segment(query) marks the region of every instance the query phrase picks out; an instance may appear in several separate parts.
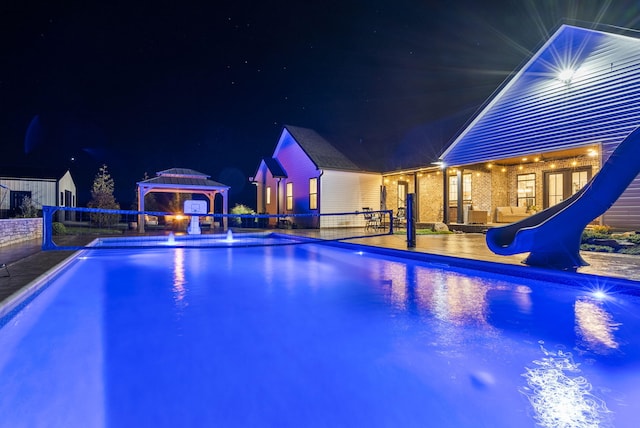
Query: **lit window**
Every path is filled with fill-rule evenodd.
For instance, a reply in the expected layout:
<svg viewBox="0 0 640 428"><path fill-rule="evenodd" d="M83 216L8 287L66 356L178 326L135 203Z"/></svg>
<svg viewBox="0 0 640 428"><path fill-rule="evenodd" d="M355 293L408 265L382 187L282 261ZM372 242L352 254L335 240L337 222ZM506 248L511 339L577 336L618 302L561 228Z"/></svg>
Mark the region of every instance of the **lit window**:
<svg viewBox="0 0 640 428"><path fill-rule="evenodd" d="M521 174L517 176L517 206L525 206L529 208L536 205L535 173L531 173L529 174Z"/></svg>
<svg viewBox="0 0 640 428"><path fill-rule="evenodd" d="M467 173L463 175L463 200L469 203L472 199L472 175L471 173Z"/></svg>
<svg viewBox="0 0 640 428"><path fill-rule="evenodd" d="M398 184L397 193L397 207L399 208L406 207L406 200L408 192L408 183L405 181L398 181L397 186Z"/></svg>
<svg viewBox="0 0 640 428"><path fill-rule="evenodd" d="M572 194L576 193L585 186L588 181L588 172L586 171L579 171L575 172L572 172Z"/></svg>
<svg viewBox="0 0 640 428"><path fill-rule="evenodd" d="M289 210L293 210L293 183L290 182L286 184L286 209Z"/></svg>
<svg viewBox="0 0 640 428"><path fill-rule="evenodd" d="M265 197L266 199L266 203L267 205L271 204L271 188L272 187L268 186L266 188L266 193Z"/></svg>
<svg viewBox="0 0 640 428"><path fill-rule="evenodd" d="M309 208L310 210L314 210L318 209L318 179L316 178L311 178L309 181Z"/></svg>

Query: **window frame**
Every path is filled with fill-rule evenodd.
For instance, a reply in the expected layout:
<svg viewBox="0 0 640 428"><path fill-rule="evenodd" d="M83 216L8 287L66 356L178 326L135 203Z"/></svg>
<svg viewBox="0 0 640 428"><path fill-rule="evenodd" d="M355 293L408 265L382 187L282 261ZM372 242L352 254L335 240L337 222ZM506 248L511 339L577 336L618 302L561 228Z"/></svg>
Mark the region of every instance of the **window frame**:
<svg viewBox="0 0 640 428"><path fill-rule="evenodd" d="M537 178L535 173L532 172L528 173L518 174L516 178L516 190L517 194L516 198L517 200L516 206L523 206L520 201L524 201L524 205L528 209L533 206L536 206L537 201L536 200L536 184ZM532 194L528 195L525 192L525 196L520 196L521 183L523 184L532 183ZM520 179L525 177L530 177L527 179ZM527 188L525 185L525 189Z"/></svg>
<svg viewBox="0 0 640 428"><path fill-rule="evenodd" d="M293 210L293 182L287 182L286 185L286 210L291 211Z"/></svg>
<svg viewBox="0 0 640 428"><path fill-rule="evenodd" d="M309 210L318 210L318 185L319 181L317 177L313 177L309 179Z"/></svg>

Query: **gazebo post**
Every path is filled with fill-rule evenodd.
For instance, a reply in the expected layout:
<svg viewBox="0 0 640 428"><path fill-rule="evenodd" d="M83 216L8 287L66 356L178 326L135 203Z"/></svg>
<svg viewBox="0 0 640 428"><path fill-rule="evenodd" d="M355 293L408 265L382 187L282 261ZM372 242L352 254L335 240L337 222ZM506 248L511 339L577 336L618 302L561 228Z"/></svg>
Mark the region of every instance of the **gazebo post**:
<svg viewBox="0 0 640 428"><path fill-rule="evenodd" d="M216 192L206 192L205 195L207 196L209 203L209 209L207 214L209 214L213 216L214 213L214 200ZM212 222L211 226L212 230L213 230L215 222L215 218L213 217L212 218Z"/></svg>
<svg viewBox="0 0 640 428"><path fill-rule="evenodd" d="M224 189L221 193L222 193L223 201L223 208L222 206L223 211L223 215L229 214L228 213L228 189ZM224 230L228 230L228 219L227 217L223 217L223 224Z"/></svg>
<svg viewBox="0 0 640 428"><path fill-rule="evenodd" d="M140 212L144 211L144 198L146 193L144 188L138 183L137 187L138 193L138 205L137 210ZM144 215L139 213L137 217L138 223L138 233L145 233L144 222Z"/></svg>

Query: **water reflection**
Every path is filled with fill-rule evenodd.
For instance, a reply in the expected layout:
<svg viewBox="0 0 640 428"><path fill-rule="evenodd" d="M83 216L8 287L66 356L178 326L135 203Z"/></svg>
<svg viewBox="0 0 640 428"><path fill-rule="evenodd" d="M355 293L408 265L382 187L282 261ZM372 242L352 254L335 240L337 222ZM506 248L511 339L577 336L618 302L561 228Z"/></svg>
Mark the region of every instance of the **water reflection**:
<svg viewBox="0 0 640 428"><path fill-rule="evenodd" d="M461 276L451 272L446 272L418 266L409 265L401 263L386 263L382 273L385 281L390 281L391 285L390 300L395 307L402 310L416 309L430 312L437 318L458 325L468 324L487 325L488 302L487 293L492 289L491 285L479 279Z"/></svg>
<svg viewBox="0 0 640 428"><path fill-rule="evenodd" d="M575 329L581 344L591 351L598 353L605 353L613 349L617 349L619 345L614 336L614 333L618 328L620 324L614 322L612 316L603 308L601 303L585 299L575 301Z"/></svg>
<svg viewBox="0 0 640 428"><path fill-rule="evenodd" d="M173 286L172 287L174 301L178 309L183 309L187 306L186 295L186 291L185 283L186 285L184 259L184 248L177 248L174 252Z"/></svg>

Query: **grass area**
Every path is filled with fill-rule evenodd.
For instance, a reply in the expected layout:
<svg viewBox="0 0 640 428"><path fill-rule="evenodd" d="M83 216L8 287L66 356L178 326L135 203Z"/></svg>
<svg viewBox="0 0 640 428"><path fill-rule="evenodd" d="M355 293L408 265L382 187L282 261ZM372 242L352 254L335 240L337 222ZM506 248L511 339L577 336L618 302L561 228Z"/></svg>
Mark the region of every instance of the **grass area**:
<svg viewBox="0 0 640 428"><path fill-rule="evenodd" d="M102 228L80 227L66 227L64 234L69 235L123 235L123 230L111 228Z"/></svg>

